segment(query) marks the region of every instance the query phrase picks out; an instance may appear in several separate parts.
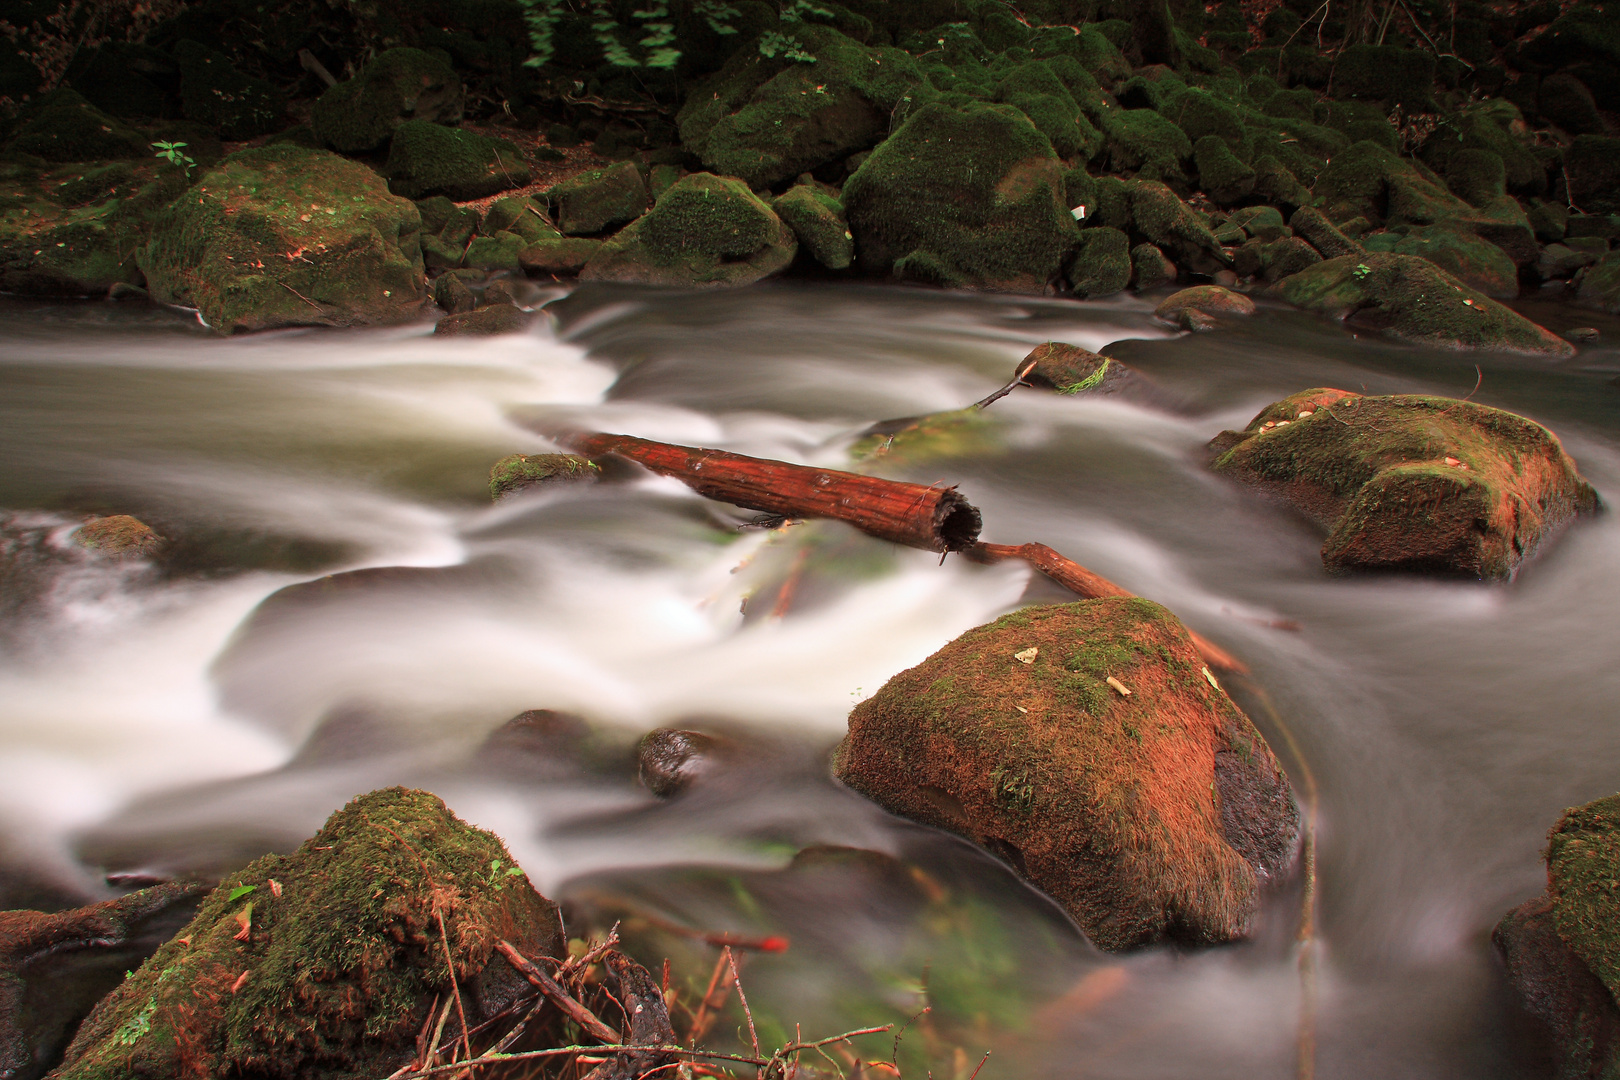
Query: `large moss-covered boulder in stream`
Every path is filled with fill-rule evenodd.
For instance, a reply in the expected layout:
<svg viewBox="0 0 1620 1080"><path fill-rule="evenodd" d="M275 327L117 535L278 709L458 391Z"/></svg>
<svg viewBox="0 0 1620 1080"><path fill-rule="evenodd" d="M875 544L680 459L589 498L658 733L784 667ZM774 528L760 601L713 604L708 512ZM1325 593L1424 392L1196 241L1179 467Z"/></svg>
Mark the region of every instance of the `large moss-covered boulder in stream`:
<svg viewBox="0 0 1620 1080"><path fill-rule="evenodd" d="M1049 142L1022 113L1009 106L969 103L959 109L933 102L919 109L866 159L842 191L860 262L870 273L887 273L901 260L922 254L968 285L1005 291L1040 292L1056 277L1079 232L1064 199L1063 172Z"/></svg>
<svg viewBox="0 0 1620 1080"><path fill-rule="evenodd" d="M833 761L837 778L893 812L961 835L1001 856L1023 877L1059 901L1098 947L1119 950L1164 941L1210 945L1242 938L1250 928L1262 886L1291 866L1300 823L1287 782L1262 736L1216 684L1181 623L1161 606L1139 598L1108 598L1017 611L958 638L857 706Z"/></svg>
<svg viewBox="0 0 1620 1080"><path fill-rule="evenodd" d="M1545 892L1508 913L1497 926L1492 937L1506 964L1509 979L1531 1013L1547 1024L1553 1037L1555 1075L1561 1080L1620 1075L1620 924L1620 797L1619 793L1567 811L1550 834L1546 853L1548 884Z"/></svg>
<svg viewBox="0 0 1620 1080"><path fill-rule="evenodd" d="M437 797L425 792L393 787L357 797L291 855L267 855L227 878L203 903L191 923L94 1009L69 1048L57 1080L132 1080L137 1077L244 1076L287 1078L318 1076L385 1077L418 1054L417 1037L453 986L459 984L469 1025L491 1018L526 990L527 984L495 949L503 938L531 957L565 955L557 907L534 890L497 837L458 820ZM457 1038L460 1020L452 1014L443 1038Z"/></svg>
<svg viewBox="0 0 1620 1080"><path fill-rule="evenodd" d="M164 212L138 258L153 297L163 302L196 307L207 324L223 334L294 325L354 326L402 323L418 317L426 298L424 269L417 237L422 219L414 203L390 194L379 176L364 166L325 151L276 144L229 155Z"/></svg>
<svg viewBox="0 0 1620 1080"><path fill-rule="evenodd" d="M661 195L650 211L604 243L580 272L580 280L615 281L674 286L735 286L749 284L788 268L798 249L793 231L740 180L701 173L683 177Z"/></svg>
<svg viewBox="0 0 1620 1080"><path fill-rule="evenodd" d="M877 144L889 131L891 113L928 85L912 57L895 48L869 48L829 27L797 22L793 34L810 61L792 59L785 48L769 58L756 48L739 49L701 91L691 94L677 118L683 145L717 173L739 177L760 190Z"/></svg>
<svg viewBox="0 0 1620 1080"><path fill-rule="evenodd" d="M474 200L527 184L532 176L517 146L509 141L426 121L412 120L401 123L394 131L383 172L389 178L389 189L412 200L431 195L443 195L455 200Z"/></svg>
<svg viewBox="0 0 1620 1080"><path fill-rule="evenodd" d="M1494 299L1515 299L1519 293L1517 269L1513 261L1497 245L1447 223L1411 229L1394 247L1393 251L1398 254L1419 256L1433 263L1463 283Z"/></svg>
<svg viewBox="0 0 1620 1080"><path fill-rule="evenodd" d="M1216 471L1280 497L1330 531L1321 556L1329 570L1397 570L1434 572L1482 578L1510 578L1539 545L1578 513L1595 511L1598 498L1552 432L1521 416L1466 401L1418 395L1366 396L1320 388L1301 392L1267 407L1241 432L1225 432L1211 444L1219 453L1211 465Z"/></svg>
<svg viewBox="0 0 1620 1080"><path fill-rule="evenodd" d="M382 53L353 78L329 88L315 104L310 117L311 132L324 145L344 153L361 153L381 149L401 124L412 120L451 125L461 122L465 95L461 81L451 66L433 54L413 48L393 48Z"/></svg>
<svg viewBox="0 0 1620 1080"><path fill-rule="evenodd" d="M1375 329L1407 341L1453 349L1510 352L1556 357L1570 356L1574 349L1568 342L1452 277L1428 260L1415 255L1371 252L1363 256L1344 256L1319 262L1281 280L1270 292L1295 306Z"/></svg>

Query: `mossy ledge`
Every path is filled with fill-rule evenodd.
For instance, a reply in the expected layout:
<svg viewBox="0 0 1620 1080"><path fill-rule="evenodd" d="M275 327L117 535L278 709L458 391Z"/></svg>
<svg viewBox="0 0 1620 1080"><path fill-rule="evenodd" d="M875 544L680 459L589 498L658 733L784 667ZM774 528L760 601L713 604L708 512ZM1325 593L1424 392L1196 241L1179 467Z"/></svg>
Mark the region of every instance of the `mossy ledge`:
<svg viewBox="0 0 1620 1080"><path fill-rule="evenodd" d="M433 1001L450 990L447 942L471 1024L500 1010L523 988L523 981L494 951L497 939L509 940L528 955L561 956L564 947L557 907L534 890L497 837L464 824L430 793L395 787L362 795L331 816L321 830L291 855L268 855L229 877L204 901L193 921L93 1010L70 1046L56 1080L208 1076L356 1078L386 1076L410 1058Z"/></svg>

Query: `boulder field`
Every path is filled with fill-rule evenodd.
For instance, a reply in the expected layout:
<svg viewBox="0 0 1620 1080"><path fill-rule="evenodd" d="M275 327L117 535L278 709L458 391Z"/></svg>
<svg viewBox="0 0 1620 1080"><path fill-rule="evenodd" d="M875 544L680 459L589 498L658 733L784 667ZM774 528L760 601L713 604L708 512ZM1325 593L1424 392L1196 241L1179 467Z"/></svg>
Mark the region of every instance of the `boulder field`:
<svg viewBox="0 0 1620 1080"><path fill-rule="evenodd" d="M222 333L291 325L380 325L433 314L422 302L450 270L689 287L737 286L782 273L1089 298L1178 286L1258 293L1422 345L1567 356L1573 346L1502 306L1532 289L1612 313L1619 311L1620 132L1613 129L1620 17L1588 5L1459 10L1447 38L1456 52L1438 56L1397 18L1385 44L1334 18L1302 36L1297 13L1257 15L1235 2L1169 4L1149 19L1117 0L1037 0L1014 16L1001 0L796 5L773 21L755 9L674 4L668 47L654 55L611 36L572 9L504 24L449 15L431 31L407 21L337 56L317 37L251 41L199 31L226 0L201 0L141 41L92 47L56 83L5 90L16 106L0 122L0 289L39 296L139 296L196 308ZM1169 320L1185 329L1217 329L1238 307L1185 306ZM418 221L397 200L417 200Z"/></svg>

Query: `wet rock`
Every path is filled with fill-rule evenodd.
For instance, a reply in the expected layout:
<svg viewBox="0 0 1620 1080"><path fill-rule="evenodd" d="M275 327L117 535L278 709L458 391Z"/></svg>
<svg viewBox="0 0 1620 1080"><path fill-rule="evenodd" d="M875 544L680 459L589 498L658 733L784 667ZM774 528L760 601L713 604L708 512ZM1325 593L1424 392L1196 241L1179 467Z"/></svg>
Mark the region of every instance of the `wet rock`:
<svg viewBox="0 0 1620 1080"><path fill-rule="evenodd" d="M229 877L205 900L192 922L95 1008L77 1034L56 1076L64 1080L191 1075L293 1077L320 1074L386 1076L413 1057L431 1009L451 990L450 951L470 1024L487 1019L511 1003L527 984L494 949L502 937L530 957L566 955L557 907L534 890L497 837L462 823L432 794L393 787L358 797L336 813L292 855L268 855ZM459 1035L459 1019L451 1017L444 1038Z"/></svg>
<svg viewBox="0 0 1620 1080"><path fill-rule="evenodd" d="M87 950L119 950L129 944L145 924L170 909L207 890L206 886L177 882L158 885L86 907L56 912L21 910L0 911L0 1077L38 1076L67 1035L51 1020L78 1021L78 1016L57 1018L31 1015L24 999L28 980L40 978L49 968Z"/></svg>
<svg viewBox="0 0 1620 1080"><path fill-rule="evenodd" d="M388 177L390 190L411 199L439 193L459 202L477 199L528 184L532 175L515 143L420 120L407 120L395 127L383 173Z"/></svg>
<svg viewBox="0 0 1620 1080"><path fill-rule="evenodd" d="M1064 274L1074 293L1083 299L1120 293L1130 284L1132 269L1129 236L1121 230L1104 226L1094 226L1082 231L1075 252L1065 265Z"/></svg>
<svg viewBox="0 0 1620 1080"><path fill-rule="evenodd" d="M1159 304L1154 315L1161 320L1186 330L1203 331L1215 329L1223 318L1247 317L1255 312L1254 302L1248 297L1217 285L1204 285L1184 289L1172 295Z"/></svg>
<svg viewBox="0 0 1620 1080"><path fill-rule="evenodd" d="M1180 623L1160 606L1141 599L1112 598L1021 610L961 636L918 666L898 675L851 714L849 733L834 755L837 778L895 813L957 833L992 851L1062 905L1099 947L1119 950L1167 940L1207 945L1242 938L1251 926L1262 885L1287 871L1292 862L1300 824L1288 785L1264 740L1213 681Z"/></svg>
<svg viewBox="0 0 1620 1080"><path fill-rule="evenodd" d="M1581 327L1567 330L1564 336L1570 341L1586 343L1595 342L1601 338L1601 334L1598 329L1590 327Z"/></svg>
<svg viewBox="0 0 1620 1080"><path fill-rule="evenodd" d="M674 286L737 286L749 284L788 268L798 248L793 232L742 181L700 173L684 177L664 193L649 212L609 240L580 272L580 280L619 281Z"/></svg>
<svg viewBox="0 0 1620 1080"><path fill-rule="evenodd" d="M638 774L642 784L658 797L668 797L679 793L699 778L713 765L715 757L725 749L725 744L713 736L701 732L666 728L658 728L644 736L637 747Z"/></svg>
<svg viewBox="0 0 1620 1080"><path fill-rule="evenodd" d="M496 304L471 311L449 315L442 319L435 325L434 334L440 336L492 336L524 332L534 320L532 314L514 306L503 304Z"/></svg>
<svg viewBox="0 0 1620 1080"><path fill-rule="evenodd" d="M1142 373L1122 362L1068 343L1047 342L1035 347L1024 359L1024 364L1034 360L1035 366L1024 378L1034 386L1066 394L1120 395L1143 400L1155 400L1163 396L1157 387Z"/></svg>
<svg viewBox="0 0 1620 1080"><path fill-rule="evenodd" d="M321 143L343 153L371 152L383 148L400 125L410 120L455 126L462 118L464 94L461 82L452 67L432 54L413 48L394 48L381 53L354 78L330 87L315 104L310 119L311 130Z"/></svg>
<svg viewBox="0 0 1620 1080"><path fill-rule="evenodd" d="M772 209L794 232L803 248L819 263L829 269L841 270L850 267L854 256L854 243L840 199L809 184L799 184L771 201Z"/></svg>
<svg viewBox="0 0 1620 1080"><path fill-rule="evenodd" d="M460 314L474 310L477 306L477 299L465 282L455 275L445 274L436 280L434 290L434 298L436 303L450 315Z"/></svg>
<svg viewBox="0 0 1620 1080"><path fill-rule="evenodd" d="M1598 498L1552 432L1520 416L1469 402L1418 395L1367 397L1328 388L1301 392L1267 407L1241 432L1225 432L1210 445L1217 450L1214 470L1277 495L1330 531L1321 555L1328 570L1403 570L1505 580L1573 515L1595 511Z"/></svg>
<svg viewBox="0 0 1620 1080"><path fill-rule="evenodd" d="M1508 913L1494 930L1493 941L1506 963L1509 980L1529 1008L1551 1031L1558 1078L1608 1076L1620 1069L1620 945L1620 906L1615 887L1620 877L1620 798L1619 794L1567 811L1548 838L1548 891Z"/></svg>
<svg viewBox="0 0 1620 1080"><path fill-rule="evenodd" d="M565 236L585 236L597 234L633 222L648 210L648 194L639 170L628 161L609 168L587 172L556 185L546 193L560 230Z"/></svg>
<svg viewBox="0 0 1620 1080"><path fill-rule="evenodd" d="M237 152L204 175L192 189L194 195L171 205L158 222L153 240L139 253L139 264L157 301L196 307L208 325L225 334L284 326L307 325L343 326L396 324L416 319L426 298L424 270L417 239L421 216L413 203L390 194L374 171L333 154L285 144Z"/></svg>
<svg viewBox="0 0 1620 1080"><path fill-rule="evenodd" d="M1148 243L1142 243L1131 249L1132 274L1138 291L1148 291L1176 281L1178 274L1177 266L1157 247Z"/></svg>
<svg viewBox="0 0 1620 1080"><path fill-rule="evenodd" d="M593 483L600 475L600 468L588 458L571 454L542 454L534 455L514 454L500 460L491 469L489 485L492 500L497 501L504 497L536 486L569 483Z"/></svg>
<svg viewBox="0 0 1620 1080"><path fill-rule="evenodd" d="M576 237L560 237L555 239L543 240L531 244L521 249L518 255L520 267L529 274L577 274L601 249L603 241L595 239Z"/></svg>
<svg viewBox="0 0 1620 1080"><path fill-rule="evenodd" d="M1569 279L1579 270L1596 262L1598 257L1589 251L1579 251L1560 243L1551 243L1542 249L1535 271L1543 281Z"/></svg>
<svg viewBox="0 0 1620 1080"><path fill-rule="evenodd" d="M978 288L1039 293L1056 277L1079 232L1065 202L1062 168L1048 141L1022 114L1009 106L971 103L958 108L931 102L916 110L895 133L879 145L846 183L842 194L861 265L872 274L888 274L904 259L921 253L947 277Z"/></svg>
<svg viewBox="0 0 1620 1080"><path fill-rule="evenodd" d="M585 719L573 714L549 709L534 709L522 712L490 734L478 751L479 766L510 778L530 781L578 776L584 768L590 750L591 730Z"/></svg>
<svg viewBox="0 0 1620 1080"><path fill-rule="evenodd" d="M139 519L129 515L114 515L91 520L75 531L74 539L81 546L105 555L139 557L151 556L161 549L164 539Z"/></svg>
<svg viewBox="0 0 1620 1080"><path fill-rule="evenodd" d="M520 280L509 278L499 278L487 284L478 300L478 307L484 307L500 305L513 306L523 306L522 287Z"/></svg>
<svg viewBox="0 0 1620 1080"><path fill-rule="evenodd" d="M1513 261L1498 246L1446 223L1413 229L1394 246L1393 251L1398 254L1421 256L1468 286L1493 298L1514 300L1519 294L1517 269Z"/></svg>
<svg viewBox="0 0 1620 1080"><path fill-rule="evenodd" d="M1612 314L1620 314L1620 252L1611 252L1585 271L1581 278L1577 294L1577 302L1586 307L1596 308Z"/></svg>
<svg viewBox="0 0 1620 1080"><path fill-rule="evenodd" d="M181 75L181 100L186 118L214 129L224 139L243 140L273 132L280 127L285 108L283 97L269 82L240 72L225 54L196 41L182 39L173 50Z"/></svg>
<svg viewBox="0 0 1620 1080"><path fill-rule="evenodd" d="M1380 330L1393 337L1444 348L1525 353L1553 357L1570 356L1572 347L1556 335L1460 282L1424 258L1412 255L1370 252L1362 257L1346 256L1321 262L1279 282L1271 292L1297 307Z"/></svg>
<svg viewBox="0 0 1620 1080"><path fill-rule="evenodd" d="M767 58L756 49L737 50L703 93L692 94L677 118L683 145L716 174L737 176L759 191L878 144L890 131L891 117L924 80L911 56L895 48L868 48L832 28L798 21L792 31L815 62L796 62L784 54Z"/></svg>

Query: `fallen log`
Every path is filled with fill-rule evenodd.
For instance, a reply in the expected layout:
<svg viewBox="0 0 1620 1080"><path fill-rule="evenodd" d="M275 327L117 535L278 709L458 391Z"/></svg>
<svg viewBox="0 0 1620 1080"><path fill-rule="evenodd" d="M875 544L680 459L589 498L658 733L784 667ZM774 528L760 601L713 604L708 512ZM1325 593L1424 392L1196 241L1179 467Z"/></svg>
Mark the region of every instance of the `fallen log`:
<svg viewBox="0 0 1620 1080"><path fill-rule="evenodd" d="M632 460L661 475L674 476L702 495L745 508L793 518L828 518L843 521L870 535L907 546L939 552L964 551L976 541L982 525L980 512L952 487L927 486L619 435L591 433L561 436L558 441L570 449L591 457L612 454Z"/></svg>

